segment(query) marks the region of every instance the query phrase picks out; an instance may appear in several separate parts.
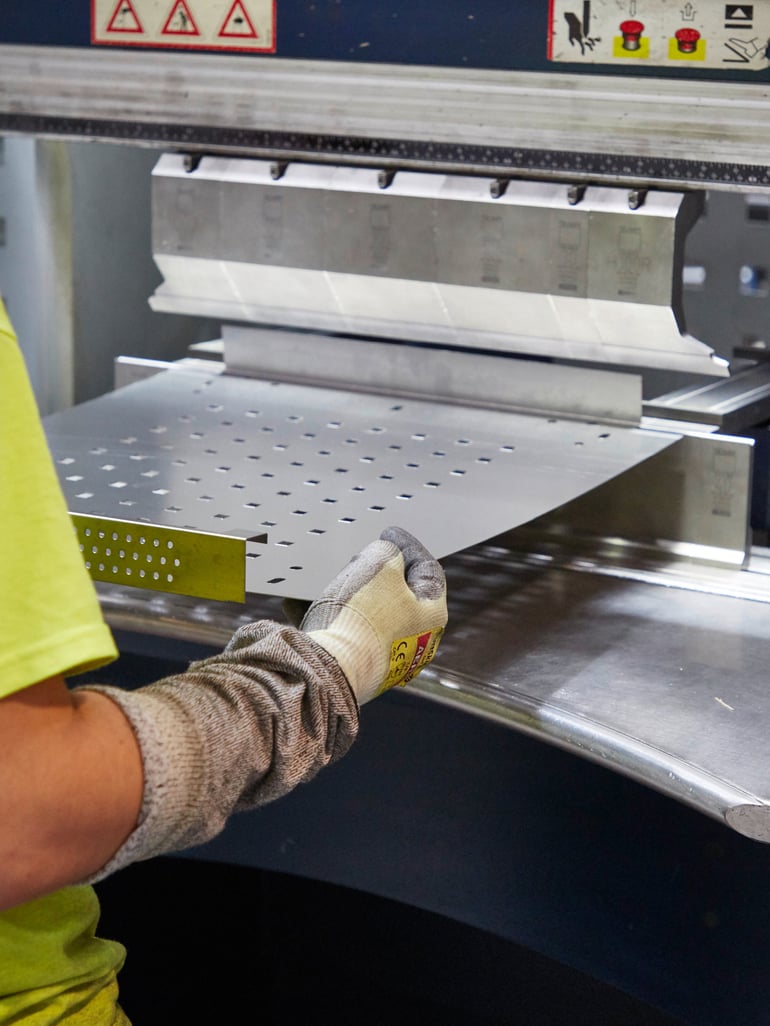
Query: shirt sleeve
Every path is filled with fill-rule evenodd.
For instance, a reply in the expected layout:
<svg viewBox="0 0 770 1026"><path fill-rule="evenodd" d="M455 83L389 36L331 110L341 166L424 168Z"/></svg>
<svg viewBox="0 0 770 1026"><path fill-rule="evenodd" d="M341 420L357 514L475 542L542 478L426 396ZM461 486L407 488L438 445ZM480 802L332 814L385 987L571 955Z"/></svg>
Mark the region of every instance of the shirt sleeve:
<svg viewBox="0 0 770 1026"><path fill-rule="evenodd" d="M47 444L24 363L4 307L0 301L0 537L0 698L57 674L68 675L110 662L117 654L112 636L103 618L94 587L88 575Z"/></svg>

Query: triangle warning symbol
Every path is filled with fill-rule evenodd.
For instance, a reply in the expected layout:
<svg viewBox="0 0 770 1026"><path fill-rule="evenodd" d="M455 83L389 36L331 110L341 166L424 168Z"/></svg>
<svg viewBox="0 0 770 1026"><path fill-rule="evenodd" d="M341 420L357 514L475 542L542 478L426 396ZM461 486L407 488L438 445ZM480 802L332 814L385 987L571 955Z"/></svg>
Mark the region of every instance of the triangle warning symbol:
<svg viewBox="0 0 770 1026"><path fill-rule="evenodd" d="M162 35L175 35L198 36L200 33L187 4L185 0L176 0L172 7L171 11L162 30Z"/></svg>
<svg viewBox="0 0 770 1026"><path fill-rule="evenodd" d="M107 32L143 33L143 29L135 10L131 0L118 0L111 17L107 25Z"/></svg>
<svg viewBox="0 0 770 1026"><path fill-rule="evenodd" d="M235 0L223 23L218 35L223 38L258 39L258 35L241 0Z"/></svg>

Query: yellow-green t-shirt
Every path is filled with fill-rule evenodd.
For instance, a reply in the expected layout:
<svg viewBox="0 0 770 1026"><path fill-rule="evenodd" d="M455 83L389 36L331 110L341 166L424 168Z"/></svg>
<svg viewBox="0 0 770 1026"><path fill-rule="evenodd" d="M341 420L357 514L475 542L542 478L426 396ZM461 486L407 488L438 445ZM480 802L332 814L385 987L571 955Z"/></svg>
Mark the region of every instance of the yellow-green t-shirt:
<svg viewBox="0 0 770 1026"><path fill-rule="evenodd" d="M104 621L69 518L16 339L0 301L0 698L58 674L67 675L107 663L117 655L111 634ZM126 956L122 945L94 938L99 905L92 887L71 887L0 914L0 1022L42 1026L61 1022L78 1026L111 1026L128 1021L116 1005L116 974Z"/></svg>

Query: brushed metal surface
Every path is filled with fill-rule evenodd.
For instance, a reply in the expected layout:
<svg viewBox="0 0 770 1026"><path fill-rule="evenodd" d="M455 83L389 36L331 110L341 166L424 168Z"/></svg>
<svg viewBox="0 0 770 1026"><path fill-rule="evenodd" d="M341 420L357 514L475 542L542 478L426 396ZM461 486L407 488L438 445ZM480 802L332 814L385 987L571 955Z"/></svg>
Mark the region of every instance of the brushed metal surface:
<svg viewBox="0 0 770 1026"><path fill-rule="evenodd" d="M645 415L683 421L697 421L714 425L722 432L736 432L750 429L770 420L770 363L760 363L717 382L695 383L644 403Z"/></svg>
<svg viewBox="0 0 770 1026"><path fill-rule="evenodd" d="M399 524L423 538L438 557L469 547L570 500L674 444L678 435L443 404L242 378L201 370L175 368L47 419L47 433L71 512L247 538L267 534L267 542L246 544L246 591L313 598L348 559L390 524Z"/></svg>
<svg viewBox="0 0 770 1026"><path fill-rule="evenodd" d="M88 50L0 45L0 118L8 130L64 135L73 133L149 144L255 153L278 152L285 159L317 156L327 150L360 165L457 166L481 168L528 168L548 176L607 180L689 182L700 189L714 183L753 189L770 183L770 112L762 83L640 79L601 76L306 61L243 59L239 57Z"/></svg>
<svg viewBox="0 0 770 1026"><path fill-rule="evenodd" d="M749 569L733 570L681 565L642 570L607 568L557 553L521 553L497 546L480 546L443 560L449 584L450 623L435 662L408 686L416 694L504 724L634 778L757 840L770 841L770 776L765 725L770 717L770 689L766 686L770 658L770 571L767 557L753 556ZM203 602L133 589L97 586L107 619L114 628L222 647L241 623L264 617L282 619L277 599L249 597L245 606Z"/></svg>
<svg viewBox="0 0 770 1026"><path fill-rule="evenodd" d="M192 171L180 154L164 154L153 171L153 256L164 280L150 300L154 310L210 316L265 325L272 324L580 360L725 374L727 364L685 330L681 301L683 240L702 207L697 193L651 192L637 209L629 209L628 190L588 186L578 203L571 203L566 185L512 180L501 195L493 194L489 178L398 171L384 190L375 170L342 166L290 164L276 181L268 161L206 157Z"/></svg>
<svg viewBox="0 0 770 1026"><path fill-rule="evenodd" d="M719 578L712 579L712 592L690 589L683 574L677 587L662 577L658 585L574 571L549 558L518 559L515 554L492 548L459 555L447 564L451 601L450 628L433 669L424 673L414 685L423 694L511 724L639 780L714 817L759 840L770 841L770 777L765 726L770 716L770 691L766 685L770 656L769 581L744 570L723 573L722 580L756 577L747 599L719 593Z"/></svg>
<svg viewBox="0 0 770 1026"><path fill-rule="evenodd" d="M379 394L384 393L522 413L639 426L642 414L642 377L632 373L571 366L486 354L482 357L470 352L303 332L225 324L222 329L224 359L228 373Z"/></svg>

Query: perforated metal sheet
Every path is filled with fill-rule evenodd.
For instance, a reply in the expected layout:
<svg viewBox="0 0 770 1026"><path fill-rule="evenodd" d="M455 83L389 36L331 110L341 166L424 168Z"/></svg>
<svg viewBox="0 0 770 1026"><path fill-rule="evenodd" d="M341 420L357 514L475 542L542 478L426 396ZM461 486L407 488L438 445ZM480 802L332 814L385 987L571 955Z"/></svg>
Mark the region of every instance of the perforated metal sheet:
<svg viewBox="0 0 770 1026"><path fill-rule="evenodd" d="M419 536L438 557L456 552L532 519L593 488L673 444L676 435L584 423L227 376L202 370L177 368L47 419L46 428L71 512L249 539L246 545L246 592L313 598L349 557L391 524L399 524ZM216 584L217 570L212 566L209 579Z"/></svg>

